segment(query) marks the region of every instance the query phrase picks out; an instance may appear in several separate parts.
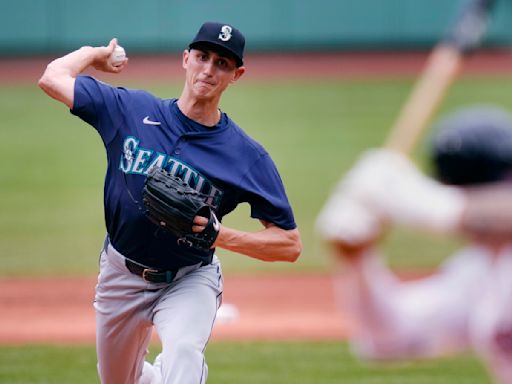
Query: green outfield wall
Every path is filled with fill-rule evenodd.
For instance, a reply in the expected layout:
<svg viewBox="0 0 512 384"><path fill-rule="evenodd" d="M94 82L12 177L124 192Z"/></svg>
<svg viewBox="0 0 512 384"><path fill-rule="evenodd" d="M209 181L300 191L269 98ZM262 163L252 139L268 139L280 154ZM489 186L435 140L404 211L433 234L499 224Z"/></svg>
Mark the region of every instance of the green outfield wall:
<svg viewBox="0 0 512 384"><path fill-rule="evenodd" d="M181 51L203 21L214 20L231 23L238 27L247 35L247 51L326 50L406 49L430 46L438 40L446 30L461 4L460 0L265 0L247 1L239 0L94 0L80 1L64 0L0 0L0 55L39 54L62 52L84 45L103 45L114 35L132 52L150 53ZM484 43L489 46L512 44L512 0L497 0L490 27Z"/></svg>

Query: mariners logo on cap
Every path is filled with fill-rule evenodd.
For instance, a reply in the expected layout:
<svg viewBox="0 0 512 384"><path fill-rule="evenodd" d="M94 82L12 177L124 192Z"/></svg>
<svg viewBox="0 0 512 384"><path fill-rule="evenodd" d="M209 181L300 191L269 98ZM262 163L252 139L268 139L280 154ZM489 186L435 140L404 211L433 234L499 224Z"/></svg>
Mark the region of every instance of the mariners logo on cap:
<svg viewBox="0 0 512 384"><path fill-rule="evenodd" d="M228 25L224 25L223 27L222 25L221 31L218 36L219 39L223 41L227 41L231 39L232 35L232 27L231 27Z"/></svg>

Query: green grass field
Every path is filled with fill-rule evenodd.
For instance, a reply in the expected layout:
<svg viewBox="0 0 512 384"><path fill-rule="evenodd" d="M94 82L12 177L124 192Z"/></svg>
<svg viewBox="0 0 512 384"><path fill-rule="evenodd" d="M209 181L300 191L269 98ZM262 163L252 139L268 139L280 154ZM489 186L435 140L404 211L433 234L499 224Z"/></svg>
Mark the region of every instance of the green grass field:
<svg viewBox="0 0 512 384"><path fill-rule="evenodd" d="M467 355L451 358L386 365L363 364L352 356L345 345L338 343L262 343L222 343L210 343L206 353L209 370L208 384L259 384L263 383L276 384L408 384L485 384L490 382L480 363L471 356ZM0 382L12 384L84 384L97 383L95 351L93 346L45 346L32 345L21 347L0 347Z"/></svg>

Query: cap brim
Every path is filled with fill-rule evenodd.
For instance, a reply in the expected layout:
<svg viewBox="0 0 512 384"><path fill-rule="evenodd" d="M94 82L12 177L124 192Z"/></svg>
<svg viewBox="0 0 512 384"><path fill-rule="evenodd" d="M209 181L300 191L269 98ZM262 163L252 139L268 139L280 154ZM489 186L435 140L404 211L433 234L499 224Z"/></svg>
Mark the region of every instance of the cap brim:
<svg viewBox="0 0 512 384"><path fill-rule="evenodd" d="M211 49L225 56L232 57L236 61L237 67L243 66L243 60L233 51L229 48L223 45L216 42L206 41L199 40L201 41L195 41L188 45L190 49L193 49L203 47Z"/></svg>

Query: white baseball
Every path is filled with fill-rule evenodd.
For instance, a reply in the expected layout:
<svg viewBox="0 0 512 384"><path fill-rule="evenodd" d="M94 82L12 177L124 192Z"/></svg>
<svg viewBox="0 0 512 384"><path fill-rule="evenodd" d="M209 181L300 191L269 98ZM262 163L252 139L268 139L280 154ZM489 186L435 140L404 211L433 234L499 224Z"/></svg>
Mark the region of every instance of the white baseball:
<svg viewBox="0 0 512 384"><path fill-rule="evenodd" d="M121 64L126 58L126 55L125 50L122 46L118 45L117 45L110 57L110 61L113 66L117 66Z"/></svg>

